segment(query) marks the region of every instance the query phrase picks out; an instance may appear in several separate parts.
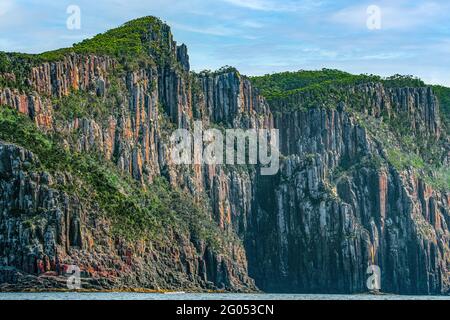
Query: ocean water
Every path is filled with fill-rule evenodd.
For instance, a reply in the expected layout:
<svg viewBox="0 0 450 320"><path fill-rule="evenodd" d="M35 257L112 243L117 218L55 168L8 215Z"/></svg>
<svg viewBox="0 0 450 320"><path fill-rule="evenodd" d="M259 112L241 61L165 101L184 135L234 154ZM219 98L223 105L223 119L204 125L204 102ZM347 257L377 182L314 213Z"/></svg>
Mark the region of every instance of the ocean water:
<svg viewBox="0 0 450 320"><path fill-rule="evenodd" d="M168 294L152 293L129 293L117 292L99 293L55 292L41 293L0 293L0 300L450 300L450 296L416 296L394 295L332 295L310 294L239 294L225 293L221 294L217 293L172 293Z"/></svg>

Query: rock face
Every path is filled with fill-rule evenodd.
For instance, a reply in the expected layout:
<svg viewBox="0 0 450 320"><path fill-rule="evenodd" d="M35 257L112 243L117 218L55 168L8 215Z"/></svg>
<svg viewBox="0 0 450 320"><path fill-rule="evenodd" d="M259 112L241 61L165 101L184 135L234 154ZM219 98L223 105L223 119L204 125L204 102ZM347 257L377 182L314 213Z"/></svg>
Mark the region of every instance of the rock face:
<svg viewBox="0 0 450 320"><path fill-rule="evenodd" d="M85 288L136 288L169 289L188 288L221 289L242 291L254 289L253 281L248 277L245 262L245 252L237 245L229 244L222 251L232 253L232 260L226 255L218 255L201 240L193 240L189 234L170 234L172 247L150 241L143 241L132 243L112 236L110 222L95 214L96 209L80 201L76 197L55 189L56 185L63 185L69 182L70 176L51 176L45 173L28 173L29 169L38 161L32 153L14 145L0 143L0 185L1 195L0 246L1 266L0 271L2 283L10 283L2 289L15 288L24 289L32 287L41 288L43 280L39 281L32 278L28 284L21 279L28 274L37 275L48 281L50 286L65 287L67 283L58 281L58 276L63 276L70 265L76 265L81 269Z"/></svg>
<svg viewBox="0 0 450 320"><path fill-rule="evenodd" d="M5 105L10 106L17 110L21 113L28 115L34 119L36 124L37 125L43 128L50 128L52 125L52 111L53 109L49 100L34 93L30 94L21 93L16 89L4 88L0 88L0 105Z"/></svg>
<svg viewBox="0 0 450 320"><path fill-rule="evenodd" d="M381 286L385 291L411 294L447 292L448 288L448 225L449 217L448 194L434 191L411 172L399 173L393 168L378 169L367 165L349 170L337 179L332 179L332 172L338 165L350 167L358 162L364 155L382 153L367 134L365 130L354 123L344 111L314 109L309 111L280 116L275 119L276 127L283 128L281 138L281 150L288 158L283 162L280 175L273 178L266 178L262 186L257 186L257 199L265 199L257 205L256 216L249 227L253 229L247 247L251 275L262 289L273 291L349 293L366 290L367 267L372 264L379 265L382 271Z"/></svg>
<svg viewBox="0 0 450 320"><path fill-rule="evenodd" d="M65 57L63 61L44 63L36 67L32 68L30 81L33 89L39 94L43 95L60 97L67 96L73 90L88 90L99 86L99 80L104 83L107 72L114 68L115 61L109 57L83 56L73 54Z"/></svg>
<svg viewBox="0 0 450 320"><path fill-rule="evenodd" d="M7 105L30 117L40 129L63 137L64 147L76 153L97 153L123 173L137 180L145 190L158 177L166 178L172 186L193 195L199 203L204 198L210 205L210 217L223 233L241 239L225 245L220 253L189 233L170 233L171 245L148 240L133 242L111 235L111 221L96 213L96 205L60 188L77 179L66 172L51 174L34 169L38 159L31 151L6 142L0 142L0 281L6 288L21 289L34 286L61 286L60 277L67 265L76 264L82 268L84 286L96 288L142 287L160 289L220 289L243 291L260 289L272 292L314 292L351 293L367 291L367 266L379 265L382 291L407 294L438 294L448 292L450 284L450 251L449 246L450 194L433 188L413 170L399 171L391 165L375 166L366 160L377 158L386 159L386 152L377 139L360 122L352 111L377 119L404 116L413 131L435 141L441 138L438 102L430 88L391 88L372 83L349 87L346 92L347 97L358 97L358 104L352 105L344 98L331 109L318 107L290 110L290 106L303 106L310 97L303 95L293 96L277 105L269 105L253 86L250 80L230 68L213 73L189 74L189 58L186 45L176 46L166 25L161 32L167 34L168 59L121 70L119 60L105 56L69 54L62 61L43 63L32 67L28 79L31 90L26 93L14 88L0 88L0 105ZM275 176L261 176L257 167L198 164L190 166L175 165L171 159L172 143L168 138L175 128L192 129L195 120L201 120L205 128L278 129L280 134L281 169ZM84 92L94 101L108 107L100 117L90 113L60 120L60 103L76 92ZM148 41L154 41L157 35L150 33Z"/></svg>

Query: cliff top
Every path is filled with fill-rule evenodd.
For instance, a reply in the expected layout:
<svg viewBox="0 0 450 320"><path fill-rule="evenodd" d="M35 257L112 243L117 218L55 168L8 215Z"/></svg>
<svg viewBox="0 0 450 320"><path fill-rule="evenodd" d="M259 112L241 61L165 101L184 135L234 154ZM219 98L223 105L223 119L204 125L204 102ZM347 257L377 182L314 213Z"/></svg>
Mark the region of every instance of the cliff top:
<svg viewBox="0 0 450 320"><path fill-rule="evenodd" d="M16 77L25 79L28 75L30 67L44 62L62 60L67 54L84 54L107 55L126 62L133 62L142 60L160 63L174 63L177 59L176 44L173 39L169 26L156 17L152 16L147 16L127 22L120 26L75 44L71 47L35 54L10 53L0 52L0 74L14 73ZM315 100L324 96L325 93L333 89L368 83L381 83L386 87L402 88L407 87L426 87L427 85L421 80L412 76L395 75L391 77L385 78L375 75L362 74L356 75L333 69L324 69L316 71L308 71L284 72L255 77L251 77L252 82L266 99L276 104L293 96L304 94ZM439 86L431 86L440 103L441 115L446 127L450 127L450 88ZM204 71L199 75L216 74L231 72L240 73L233 67L226 66L214 72ZM12 82L0 75L0 85ZM22 80L15 83L22 83Z"/></svg>
<svg viewBox="0 0 450 320"><path fill-rule="evenodd" d="M31 69L44 63L61 61L71 54L85 55L106 56L113 58L127 70L134 70L140 65L170 65L175 66L180 70L189 71L189 63L186 46L182 45L178 47L171 33L170 27L154 16L147 16L127 22L118 27L79 42L68 48L63 48L38 54L10 53L0 51L0 87L13 87L24 91L28 90Z"/></svg>
<svg viewBox="0 0 450 320"><path fill-rule="evenodd" d="M356 75L342 71L333 69L324 69L315 71L300 70L295 72L284 72L271 74L267 74L263 76L251 77L252 83L259 89L261 94L269 101L273 101L275 105L297 95L305 95L317 100L332 89L371 83L379 83L388 88L416 88L431 87L434 93L437 97L440 105L440 116L448 128L450 128L450 88L435 85L430 86L420 79L416 77L408 75L396 75L384 78L378 75L366 74Z"/></svg>
<svg viewBox="0 0 450 320"><path fill-rule="evenodd" d="M291 95L314 88L325 87L332 85L355 85L365 83L382 83L388 87L425 87L426 85L423 81L418 78L412 76L396 75L390 77L384 78L377 75L365 74L356 75L342 71L333 69L323 69L315 71L300 70L295 72L286 72L269 74L262 76L252 77L252 82L260 89L262 94L268 99L285 98Z"/></svg>
<svg viewBox="0 0 450 320"><path fill-rule="evenodd" d="M165 54L169 54L173 50L172 37L170 27L157 18L152 16L147 16L127 22L119 27L107 31L73 45L72 47L59 49L38 54L8 53L4 52L0 52L0 72L10 72L15 60L25 61L32 64L61 60L67 55L72 53L81 54L85 54L106 55L119 58L124 56L133 57L149 54L155 58L159 58Z"/></svg>

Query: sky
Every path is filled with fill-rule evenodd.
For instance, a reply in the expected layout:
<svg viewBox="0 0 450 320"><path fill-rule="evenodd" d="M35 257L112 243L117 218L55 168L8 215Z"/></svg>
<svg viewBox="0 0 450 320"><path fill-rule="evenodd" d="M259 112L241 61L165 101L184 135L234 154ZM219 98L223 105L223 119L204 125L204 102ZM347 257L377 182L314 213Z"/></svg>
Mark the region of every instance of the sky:
<svg viewBox="0 0 450 320"><path fill-rule="evenodd" d="M149 15L157 16L171 26L175 41L188 45L192 70L199 71L206 69L214 70L226 65L234 66L242 73L248 75L261 75L273 72L333 68L355 73L366 73L384 76L401 74L418 76L428 83L450 86L450 1L446 0L358 0L187 0L0 0L0 51L12 51L36 53L69 46L84 39L118 26L131 19ZM80 11L80 28L68 28L67 22L73 21L74 11L68 10L76 5Z"/></svg>

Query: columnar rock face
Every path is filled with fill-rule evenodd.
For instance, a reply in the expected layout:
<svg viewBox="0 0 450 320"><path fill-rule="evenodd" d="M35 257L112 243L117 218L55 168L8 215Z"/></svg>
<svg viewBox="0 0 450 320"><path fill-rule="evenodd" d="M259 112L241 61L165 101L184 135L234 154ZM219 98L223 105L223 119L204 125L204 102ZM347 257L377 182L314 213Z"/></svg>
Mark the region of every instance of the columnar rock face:
<svg viewBox="0 0 450 320"><path fill-rule="evenodd" d="M12 288L25 286L24 275L61 274L61 268L70 264L81 265L88 287L144 287L166 289L201 289L256 290L252 277L261 290L277 292L317 292L350 293L367 291L367 266L378 265L381 269L382 291L400 293L427 294L448 292L450 283L449 258L450 194L433 188L413 170L398 171L386 160L386 152L378 140L362 125L353 111L379 120L402 117L410 124L411 130L436 142L441 136L437 99L430 88L390 88L374 83L350 86L332 108L319 105L303 108L312 98L305 92L270 106L253 86L250 80L230 68L213 73L189 73L189 59L186 46L176 46L166 25L161 31L168 35L164 45L169 51L168 60L139 64L135 68L116 73L119 62L113 58L91 55L68 54L62 61L46 63L32 67L28 81L31 85L31 94L12 88L0 88L0 105L8 105L29 116L41 129L61 135L65 149L80 153L96 153L141 184L144 189L162 175L172 186L192 194L198 203L206 199L210 206L210 217L225 235L238 236L241 240L225 245L220 254L189 233L171 234L172 246L146 240L131 243L111 235L111 222L96 213L96 204L86 202L60 187L78 178L62 172L55 176L33 169L37 157L21 147L2 142L0 146L0 270L0 283L12 283ZM195 120L201 120L205 128L278 129L280 135L281 169L275 176L261 176L258 166L240 166L198 164L187 166L174 164L171 157L174 145L169 136L175 128L193 129ZM106 104L106 111L100 116L87 115L55 120L58 107L52 100L70 96L77 91L85 92L93 102ZM157 35L151 30L147 41L157 41ZM383 165L377 165L373 159L383 159ZM40 285L36 279L29 286Z"/></svg>
<svg viewBox="0 0 450 320"><path fill-rule="evenodd" d="M388 292L415 293L439 293L448 291L448 225L449 217L448 195L433 190L411 172L399 173L393 168L378 169L368 165L352 168L365 155L382 154L363 128L353 122L345 112L314 109L309 111L280 116L275 122L277 127L283 127L281 138L281 152L287 156L277 177L263 179L261 186L257 186L256 202L258 206L254 224L248 223L254 230L246 248L249 256L250 274L261 288L271 291L314 292L360 292L366 289L366 269L373 264L380 266L382 273L382 288ZM351 168L337 178L332 176L332 172L338 165Z"/></svg>
<svg viewBox="0 0 450 320"><path fill-rule="evenodd" d="M38 174L28 172L39 161L32 153L14 145L0 143L0 258L0 279L2 283L10 283L12 288L25 289L35 286L39 289L44 280L51 286L64 288L66 284L63 275L70 265L77 265L82 271L84 288L129 288L176 289L182 287L188 289L202 288L206 289L251 290L255 288L252 280L248 278L245 262L245 253L242 248L231 243L222 248L223 252L231 252L232 261L227 255L218 255L200 239L194 240L187 234L171 234L171 248L156 242L143 241L131 243L112 236L110 223L95 212L95 208L64 192L55 189L57 185L63 185L71 182L72 176L52 176L45 173ZM25 278L25 274L39 275L43 279Z"/></svg>
<svg viewBox="0 0 450 320"><path fill-rule="evenodd" d="M236 71L226 71L213 74L200 74L199 79L203 100L199 107L204 109L209 116L210 121L218 123L223 123L233 125L238 125L237 121L242 120L243 117L250 117L250 122L242 123L243 126L249 128L258 128L257 115L269 120L270 114L268 107L264 100L256 91L248 79L239 75ZM265 125L271 125L268 123L262 123Z"/></svg>
<svg viewBox="0 0 450 320"><path fill-rule="evenodd" d="M63 61L44 63L36 67L32 68L30 81L32 86L39 94L43 95L60 97L67 96L73 90L87 90L95 88L100 92L106 80L107 73L113 69L115 63L114 60L108 57L88 56L84 56L73 54L65 57Z"/></svg>
<svg viewBox="0 0 450 320"><path fill-rule="evenodd" d="M177 59L180 63L184 70L188 72L190 69L189 57L187 47L185 44L183 44L177 47Z"/></svg>
<svg viewBox="0 0 450 320"><path fill-rule="evenodd" d="M378 117L385 112L390 116L397 114L406 115L410 123L412 129L418 132L424 132L439 139L440 133L440 124L438 112L438 104L436 96L433 93L431 88L385 88L379 84L370 84L368 85L360 85L355 89L353 94L358 95L361 91L368 99L366 109L369 114Z"/></svg>
<svg viewBox="0 0 450 320"><path fill-rule="evenodd" d="M0 105L6 105L11 107L15 109L19 112L28 115L35 120L36 125L42 128L48 128L52 127L53 122L52 117L52 113L53 109L51 104L49 100L34 93L32 94L28 94L22 93L15 89L5 88L0 88Z"/></svg>
<svg viewBox="0 0 450 320"><path fill-rule="evenodd" d="M323 100L328 101L337 107L340 103L341 107L345 107L345 102L349 103L352 108L374 117L384 116L388 118L396 115L400 115L410 122L411 128L417 132L424 132L439 139L440 133L440 124L437 99L430 87L408 88L403 88L397 87L393 88L387 87L380 83L366 83L349 86L345 92L339 92L341 98L337 99L331 93L329 97L324 97ZM289 97L274 102L272 107L284 110L297 109L303 106L307 103L320 107L320 101L315 101L317 97L308 92L291 95Z"/></svg>
<svg viewBox="0 0 450 320"><path fill-rule="evenodd" d="M189 119L191 116L190 112L192 111L190 101L188 84L185 78L186 76L171 68L165 67L160 72L158 87L162 105L163 105L167 113L171 118L173 122L181 128L187 128Z"/></svg>

